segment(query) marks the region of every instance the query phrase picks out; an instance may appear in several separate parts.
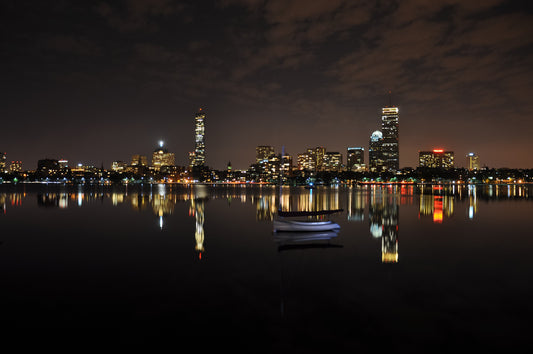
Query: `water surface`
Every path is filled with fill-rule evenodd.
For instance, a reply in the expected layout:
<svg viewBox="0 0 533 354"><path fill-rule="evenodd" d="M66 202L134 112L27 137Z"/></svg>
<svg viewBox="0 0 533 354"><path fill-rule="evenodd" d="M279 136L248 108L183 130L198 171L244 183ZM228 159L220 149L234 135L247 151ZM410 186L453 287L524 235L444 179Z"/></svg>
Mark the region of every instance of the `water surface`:
<svg viewBox="0 0 533 354"><path fill-rule="evenodd" d="M184 342L200 343L200 347L232 348L252 352L318 352L367 350L397 350L455 352L460 348L503 350L528 341L532 311L531 301L533 201L530 187L522 185L498 186L392 186L322 187L314 189L260 186L188 186L154 185L109 187L95 186L28 185L0 185L0 273L3 327L7 338L37 338L48 343L115 342L129 345L164 342L182 350ZM288 235L273 235L272 222L279 207L284 210L344 209L331 217L342 228L328 240L297 242Z"/></svg>

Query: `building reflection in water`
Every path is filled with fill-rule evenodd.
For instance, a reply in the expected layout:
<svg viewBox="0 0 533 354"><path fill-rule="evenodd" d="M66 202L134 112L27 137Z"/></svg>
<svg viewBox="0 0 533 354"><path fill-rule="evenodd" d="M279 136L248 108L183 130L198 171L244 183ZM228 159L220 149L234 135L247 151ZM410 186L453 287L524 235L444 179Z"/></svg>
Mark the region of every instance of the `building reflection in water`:
<svg viewBox="0 0 533 354"><path fill-rule="evenodd" d="M379 186L372 186L370 192L369 219L371 235L376 238L381 238L382 247L381 252L382 263L395 263L399 261L398 245L399 223L399 205L401 194L398 186L389 186L385 187Z"/></svg>
<svg viewBox="0 0 533 354"><path fill-rule="evenodd" d="M364 192L360 189L356 188L352 188L348 193L347 208L347 221L355 221L357 222L364 221L365 208L366 202L366 196Z"/></svg>
<svg viewBox="0 0 533 354"><path fill-rule="evenodd" d="M18 207L22 206L22 200L26 197L26 193L0 193L0 213L3 214L7 214L7 211L8 207Z"/></svg>
<svg viewBox="0 0 533 354"><path fill-rule="evenodd" d="M252 186L211 186L199 185L183 186L154 184L142 186L127 186L123 188L109 188L77 186L60 186L55 190L51 187L36 193L38 207L55 208L79 207L96 202L104 203L106 199L110 200L112 205L129 204L132 209L140 211L150 211L155 215L158 229L164 230L166 217L173 213L176 204L183 202L189 203L189 214L195 218L195 248L200 258L205 250L205 204L208 199L221 199L243 203L251 203L256 208L256 220L274 220L278 210L291 211L313 211L337 209L346 209L348 222L364 222L367 205L370 234L376 238L382 238L382 262L398 262L398 252L399 206L414 204L418 200L418 218L430 217L433 222L439 224L454 215L456 202L463 202L466 207L466 218L472 219L477 215L479 202L483 201L507 199L530 199L530 185L453 185L366 185L349 188L333 188L319 187L315 189L306 189L302 187ZM19 192L0 193L0 214L6 214L8 208L21 206L27 194L24 190Z"/></svg>
<svg viewBox="0 0 533 354"><path fill-rule="evenodd" d="M448 218L454 215L454 205L455 185L450 190L449 186L435 185L427 187L422 187L421 190L420 196L419 217L424 216L432 216L434 223L443 223L444 217Z"/></svg>
<svg viewBox="0 0 533 354"><path fill-rule="evenodd" d="M198 253L198 258L201 259L202 257L202 252L205 252L204 245L205 234L204 232L205 210L205 202L208 198L208 194L206 186L202 185L197 185L192 188L191 194L189 214L195 216L195 240L196 242L195 249Z"/></svg>
<svg viewBox="0 0 533 354"><path fill-rule="evenodd" d="M278 209L284 211L316 211L337 209L341 209L339 198L339 188L320 188L316 190L300 188L292 189L287 186L280 187L261 187L255 197L252 197L252 202L256 207L256 220L266 220L270 221L274 219L277 213Z"/></svg>
<svg viewBox="0 0 533 354"><path fill-rule="evenodd" d="M466 188L468 188L468 218L472 220L477 212L477 203L478 205L477 197L477 193L476 186L474 185L470 185Z"/></svg>

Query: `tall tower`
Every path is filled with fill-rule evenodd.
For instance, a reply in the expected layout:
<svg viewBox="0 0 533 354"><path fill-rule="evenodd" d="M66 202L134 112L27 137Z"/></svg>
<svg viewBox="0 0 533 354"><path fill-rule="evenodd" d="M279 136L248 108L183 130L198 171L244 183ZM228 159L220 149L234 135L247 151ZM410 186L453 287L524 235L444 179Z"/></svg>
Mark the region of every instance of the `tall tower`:
<svg viewBox="0 0 533 354"><path fill-rule="evenodd" d="M382 109L382 131L383 135L382 152L386 171L395 172L399 169L399 111L397 107L386 107Z"/></svg>
<svg viewBox="0 0 533 354"><path fill-rule="evenodd" d="M198 112L195 116L195 142L194 161L193 165L196 166L203 167L205 164L205 124L206 116L201 107Z"/></svg>
<svg viewBox="0 0 533 354"><path fill-rule="evenodd" d="M470 152L472 153L468 153L467 158L467 166L469 170L476 170L480 168L479 162L479 158L477 154Z"/></svg>

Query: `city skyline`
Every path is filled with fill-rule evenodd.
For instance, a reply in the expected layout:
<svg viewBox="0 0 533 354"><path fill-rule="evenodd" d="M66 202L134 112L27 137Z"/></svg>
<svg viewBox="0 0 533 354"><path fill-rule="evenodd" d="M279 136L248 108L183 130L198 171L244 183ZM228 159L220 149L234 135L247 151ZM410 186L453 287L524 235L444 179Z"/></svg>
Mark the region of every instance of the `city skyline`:
<svg viewBox="0 0 533 354"><path fill-rule="evenodd" d="M222 171L229 160L236 169L246 169L254 159L255 147L264 144L289 152L293 159L308 147L323 146L346 156L346 147L368 147L369 134L380 129L382 108L392 104L400 108L400 167L417 167L418 152L438 148L455 152L457 166L466 166L464 155L475 151L481 165L497 168L531 168L533 164L531 133L533 129L532 111L533 9L528 2L495 0L479 3L456 1L388 1L377 3L338 1L276 1L227 0L202 2L125 0L121 2L76 3L6 2L0 6L5 15L1 62L2 128L0 151L8 153L8 161L22 161L24 169L33 168L41 158L60 158L108 168L114 160L130 161L132 153L150 155L156 141L165 140L167 149L175 154L176 165L187 166L188 153L195 149L193 113L203 106L207 115L205 146L206 165Z"/></svg>

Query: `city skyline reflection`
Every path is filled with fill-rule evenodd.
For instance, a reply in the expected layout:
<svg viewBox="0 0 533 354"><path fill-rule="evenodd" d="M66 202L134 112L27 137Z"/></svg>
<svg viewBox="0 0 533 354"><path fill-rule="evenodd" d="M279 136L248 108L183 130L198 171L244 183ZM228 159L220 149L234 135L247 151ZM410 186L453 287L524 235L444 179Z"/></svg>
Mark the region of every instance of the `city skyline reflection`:
<svg viewBox="0 0 533 354"><path fill-rule="evenodd" d="M14 191L0 193L1 214L7 215L13 209L35 201L39 208L56 208L60 210L71 208L80 208L97 203L108 203L114 207L127 206L138 212L151 212L154 216L154 221L160 231L165 229L166 219L174 213L176 205L183 203L188 205L188 214L195 219L194 235L195 249L200 260L205 250L205 232L204 228L208 206L206 202L210 200L227 200L229 208L235 202L252 204L256 212L255 217L257 222L271 221L275 219L278 210L289 211L297 211L344 210L338 214L334 214L333 218L345 218L350 223L368 222L368 235L373 238L381 238L381 262L386 263L396 263L399 259L399 229L400 209L404 206L417 206L418 211L417 220L428 220L435 224L442 224L455 215L458 204L465 208L464 219L474 220L479 211L479 203L510 199L531 200L530 186L524 185L461 185L437 185L425 186L403 185L377 185L348 187L334 187L310 189L291 187L260 186L256 187L239 186L225 187L205 185L178 186L168 185L151 185L143 188L128 187L116 189L96 188L50 189L46 191Z"/></svg>

